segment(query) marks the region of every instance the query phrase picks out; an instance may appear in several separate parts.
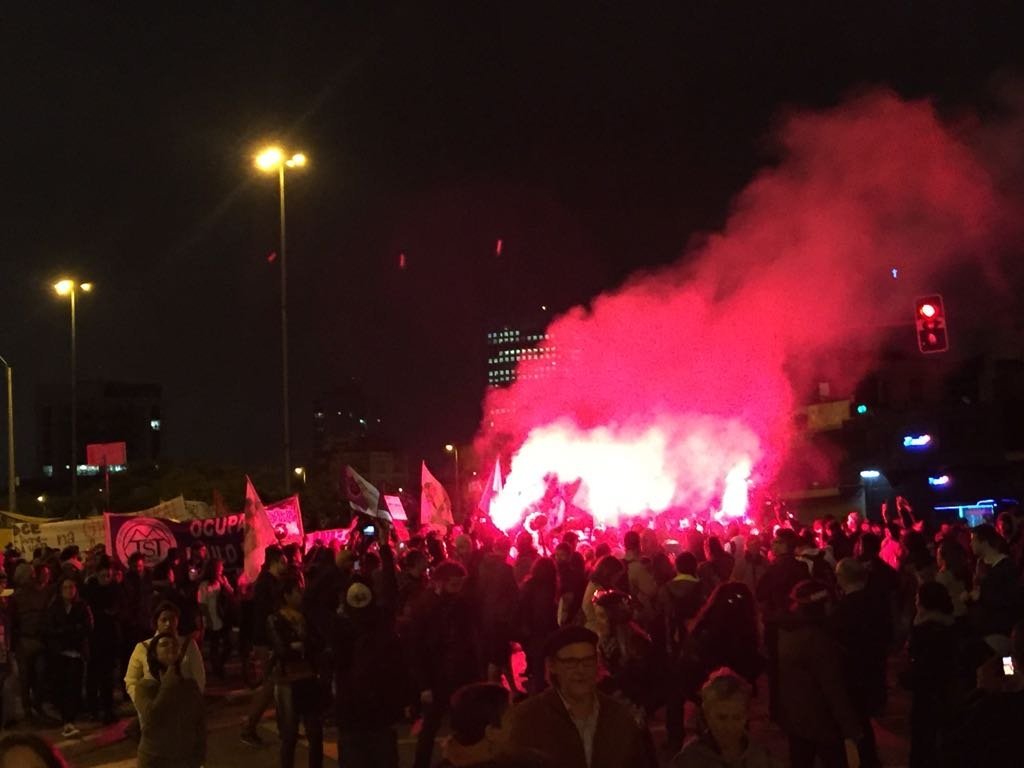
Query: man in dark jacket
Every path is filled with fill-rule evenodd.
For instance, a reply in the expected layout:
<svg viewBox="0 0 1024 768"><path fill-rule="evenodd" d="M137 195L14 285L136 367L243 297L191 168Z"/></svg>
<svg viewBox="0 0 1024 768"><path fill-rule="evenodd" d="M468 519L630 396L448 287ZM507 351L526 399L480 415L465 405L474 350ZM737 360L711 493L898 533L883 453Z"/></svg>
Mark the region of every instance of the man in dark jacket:
<svg viewBox="0 0 1024 768"><path fill-rule="evenodd" d="M657 601L658 615L664 620L664 629L654 637L663 637L664 646L662 650L669 659L673 685L667 687L666 715L667 749L674 753L683 747L684 727L683 721L685 696L684 675L684 650L688 632L688 623L697 615L703 604L703 585L696 575L698 566L695 556L689 552L681 552L676 556L675 565L677 573L673 580L662 586L659 591Z"/></svg>
<svg viewBox="0 0 1024 768"><path fill-rule="evenodd" d="M972 529L971 548L978 560L976 587L971 597L976 601L975 628L978 635L983 638L994 648L998 646L1008 646L1011 630L1020 613L1021 603L1017 567L1007 554L1006 542L991 525L983 524Z"/></svg>
<svg viewBox="0 0 1024 768"><path fill-rule="evenodd" d="M356 581L347 590L341 612L337 617L331 645L335 663L336 719L338 731L339 750L352 764L394 768L398 766L397 737L394 726L401 719L406 685L401 645L392 625L391 617L376 603L372 590L362 582Z"/></svg>
<svg viewBox="0 0 1024 768"><path fill-rule="evenodd" d="M423 714L422 728L417 740L414 768L430 768L435 739L447 711L451 694L461 686L479 679L479 655L476 647L472 607L462 596L467 574L464 567L456 561L444 561L434 569L432 589L423 595L412 613L411 637L413 642L410 670L418 690Z"/></svg>
<svg viewBox="0 0 1024 768"><path fill-rule="evenodd" d="M106 725L115 721L113 696L113 683L115 663L120 642L120 628L118 622L121 611L121 587L113 581L110 559L104 555L97 562L96 578L87 582L83 588L84 597L92 613L94 624L89 640L89 653L86 682L86 709L98 715Z"/></svg>
<svg viewBox="0 0 1024 768"><path fill-rule="evenodd" d="M886 677L887 649L891 638L888 631L888 607L878 594L866 590L868 576L866 568L855 558L845 558L837 563L836 578L841 593L834 618L836 636L842 649L842 662L845 679L852 703L860 719L863 736L858 746L862 768L875 768L880 765L871 718L880 712L886 700Z"/></svg>
<svg viewBox="0 0 1024 768"><path fill-rule="evenodd" d="M288 566L280 547L273 545L266 548L264 565L254 584L252 605L253 623L252 627L254 654L266 673L267 662L270 656L269 641L267 634L267 619L280 608L282 593L282 581ZM264 674L264 679L260 688L254 694L241 736L243 742L252 746L261 746L263 742L256 730L259 722L273 697L274 685L270 675Z"/></svg>
<svg viewBox="0 0 1024 768"><path fill-rule="evenodd" d="M570 626L558 630L550 639L545 653L552 685L548 690L522 702L512 710L509 741L513 748L540 753L551 765L560 768L651 768L656 765L648 734L640 727L625 704L598 691L597 635L582 627Z"/></svg>
<svg viewBox="0 0 1024 768"><path fill-rule="evenodd" d="M808 578L808 570L805 564L798 561L795 556L798 538L794 531L782 528L778 530L772 543L773 560L757 584L756 597L761 609L764 626L764 641L768 658L769 700L771 719L779 723L778 662L778 633L780 624L788 614L790 592L797 583Z"/></svg>
<svg viewBox="0 0 1024 768"><path fill-rule="evenodd" d="M791 765L795 768L813 768L817 758L825 768L843 768L850 762L859 763L858 742L863 736L858 716L849 696L841 665L841 649L826 627L826 613L830 595L828 585L807 579L796 585L791 592L792 613L779 629L778 646L779 668L779 698L781 722L789 738Z"/></svg>
<svg viewBox="0 0 1024 768"><path fill-rule="evenodd" d="M12 642L18 667L21 699L24 713L37 722L43 722L50 719L42 711L42 705L45 699L45 676L42 671L45 664L45 651L43 630L46 611L53 598L53 588L49 582L49 569L43 565L32 566L24 562L18 567L15 577L15 590L10 607Z"/></svg>

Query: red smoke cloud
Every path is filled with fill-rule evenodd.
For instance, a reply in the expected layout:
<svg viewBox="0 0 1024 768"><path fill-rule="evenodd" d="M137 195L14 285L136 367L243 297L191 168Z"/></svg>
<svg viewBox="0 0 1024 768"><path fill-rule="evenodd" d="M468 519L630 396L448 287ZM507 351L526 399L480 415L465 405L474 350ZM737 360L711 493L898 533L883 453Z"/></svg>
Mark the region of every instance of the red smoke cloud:
<svg viewBox="0 0 1024 768"><path fill-rule="evenodd" d="M889 92L865 94L830 112L799 112L783 120L778 131L780 162L760 173L739 196L724 228L684 255L675 266L643 274L554 320L548 330L558 358L523 362L513 387L488 392L481 443L491 449L512 446L511 475L494 512L507 528L544 492L544 473L555 472L564 481L584 480L576 502L605 521L681 507L696 512L721 508L724 494L727 514L742 511L744 465L758 482L771 482L791 445L794 408L814 381L829 380L837 390L854 385L866 372L863 363L838 362L836 353L849 346L850 315L872 316L879 284L896 264L909 289L927 291L938 275L966 260L978 260L997 220L1000 206L988 175L967 146L943 125L928 102L905 102ZM876 343L882 328L868 320L854 324L859 347Z"/></svg>

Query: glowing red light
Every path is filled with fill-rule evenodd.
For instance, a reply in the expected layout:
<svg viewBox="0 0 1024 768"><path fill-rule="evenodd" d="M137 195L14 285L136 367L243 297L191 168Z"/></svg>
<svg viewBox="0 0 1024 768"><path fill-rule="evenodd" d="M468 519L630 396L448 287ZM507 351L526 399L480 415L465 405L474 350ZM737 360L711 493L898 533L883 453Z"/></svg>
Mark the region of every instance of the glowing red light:
<svg viewBox="0 0 1024 768"><path fill-rule="evenodd" d="M399 254L399 269L404 270L407 265L407 259L406 254L403 252Z"/></svg>
<svg viewBox="0 0 1024 768"><path fill-rule="evenodd" d="M503 247L503 240L499 238L496 242L495 255L500 257L502 253Z"/></svg>
<svg viewBox="0 0 1024 768"><path fill-rule="evenodd" d="M937 314L937 310L934 305L929 303L924 303L919 308L919 313L923 316L927 318L932 318Z"/></svg>

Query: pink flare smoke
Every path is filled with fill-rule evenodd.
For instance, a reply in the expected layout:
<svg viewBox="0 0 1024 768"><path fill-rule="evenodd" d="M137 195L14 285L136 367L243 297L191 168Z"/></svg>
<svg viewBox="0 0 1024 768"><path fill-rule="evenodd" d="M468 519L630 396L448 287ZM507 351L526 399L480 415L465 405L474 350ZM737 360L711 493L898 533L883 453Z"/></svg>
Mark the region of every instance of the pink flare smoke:
<svg viewBox="0 0 1024 768"><path fill-rule="evenodd" d="M559 317L547 329L557 357L520 363L515 385L488 392L480 444L484 452L513 451L511 474L497 509L502 528L522 519L525 504L543 494L543 475L555 471L562 480L585 479L576 502L604 522L681 504L699 510L722 501L732 514L745 505L747 474L770 483L793 445L795 407L826 381L835 399L847 396L873 363L869 351L877 348L887 325L910 321L913 296L935 291L938 280L951 268L976 263L989 274L983 254L1002 211L988 174L965 145L941 123L928 102L905 102L889 92L875 92L823 113L793 113L779 130L780 161L757 176L740 195L723 230L705 239L672 267L634 277L623 286ZM894 264L900 266L900 281L889 277Z"/></svg>

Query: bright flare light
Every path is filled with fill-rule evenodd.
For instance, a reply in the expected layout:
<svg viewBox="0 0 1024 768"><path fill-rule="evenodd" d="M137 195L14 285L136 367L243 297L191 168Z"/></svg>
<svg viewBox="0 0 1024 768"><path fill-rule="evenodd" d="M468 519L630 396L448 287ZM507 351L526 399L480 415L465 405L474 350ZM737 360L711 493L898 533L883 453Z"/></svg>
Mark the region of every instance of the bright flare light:
<svg viewBox="0 0 1024 768"><path fill-rule="evenodd" d="M626 519L652 516L674 509L687 516L711 514L717 517L741 518L747 511L749 482L752 470L762 455L758 437L741 422L705 415L660 418L659 423L645 428L606 427L584 430L565 420L534 429L512 460L512 468L502 492L491 502L491 517L498 527L509 531L526 518L531 506L544 497L550 475L556 475L561 485L581 481L579 490L569 502L592 515L597 525L615 525Z"/></svg>
<svg viewBox="0 0 1024 768"><path fill-rule="evenodd" d="M926 303L921 305L919 310L921 315L927 318L931 318L935 316L937 312L935 306L929 303Z"/></svg>
<svg viewBox="0 0 1024 768"><path fill-rule="evenodd" d="M936 477L928 477L928 485L935 487L939 487L949 485L950 481L950 477L947 475L943 475Z"/></svg>
<svg viewBox="0 0 1024 768"><path fill-rule="evenodd" d="M881 475L880 471L876 470L863 470L859 472L862 479L878 479Z"/></svg>
<svg viewBox="0 0 1024 768"><path fill-rule="evenodd" d="M62 279L53 285L55 291L58 295L65 296L70 294L74 288L75 284L73 280L67 279Z"/></svg>

